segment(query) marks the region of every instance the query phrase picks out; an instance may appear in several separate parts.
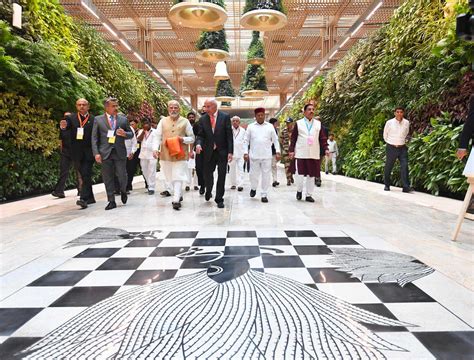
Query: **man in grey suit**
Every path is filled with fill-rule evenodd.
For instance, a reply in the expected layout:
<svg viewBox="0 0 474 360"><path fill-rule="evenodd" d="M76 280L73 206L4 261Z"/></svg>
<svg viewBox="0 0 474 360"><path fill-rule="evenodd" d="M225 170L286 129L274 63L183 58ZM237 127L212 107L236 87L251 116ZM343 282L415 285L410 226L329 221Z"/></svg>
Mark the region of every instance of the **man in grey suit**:
<svg viewBox="0 0 474 360"><path fill-rule="evenodd" d="M109 202L105 210L116 208L115 197L114 193L115 189L114 177L117 176L120 187L122 204L126 204L128 198L126 193L127 177L126 167L127 153L125 143L125 139L129 139L133 137L133 132L130 127L126 117L118 114L119 105L117 98L107 98L104 103L105 109L105 114L95 117L92 133L92 148L96 162L102 164L102 176L106 189L107 197Z"/></svg>

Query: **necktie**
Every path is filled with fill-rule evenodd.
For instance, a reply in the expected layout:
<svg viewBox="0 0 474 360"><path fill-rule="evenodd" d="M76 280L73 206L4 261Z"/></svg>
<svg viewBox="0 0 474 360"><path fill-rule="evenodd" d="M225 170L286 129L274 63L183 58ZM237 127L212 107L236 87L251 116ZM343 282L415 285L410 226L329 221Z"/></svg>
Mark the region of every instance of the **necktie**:
<svg viewBox="0 0 474 360"><path fill-rule="evenodd" d="M211 126L213 130L215 129L215 125L216 121L214 120L216 120L214 116L212 115L210 115L210 118Z"/></svg>

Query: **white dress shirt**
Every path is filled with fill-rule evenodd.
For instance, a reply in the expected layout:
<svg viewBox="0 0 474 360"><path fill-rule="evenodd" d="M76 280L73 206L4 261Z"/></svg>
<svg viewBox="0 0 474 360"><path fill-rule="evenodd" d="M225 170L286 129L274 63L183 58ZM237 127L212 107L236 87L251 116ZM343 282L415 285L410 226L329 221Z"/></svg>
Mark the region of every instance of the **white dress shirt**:
<svg viewBox="0 0 474 360"><path fill-rule="evenodd" d="M243 157L243 155L247 152L245 148L245 136L246 130L240 126L236 129L232 126L234 148L233 152L233 156L234 158L238 158Z"/></svg>
<svg viewBox="0 0 474 360"><path fill-rule="evenodd" d="M248 126L244 138L245 154L249 154L250 159L272 159L272 144L275 145L276 152L280 154L280 145L273 125L267 122L260 124L256 121Z"/></svg>
<svg viewBox="0 0 474 360"><path fill-rule="evenodd" d="M132 128L133 136L133 137L129 139L125 139L125 144L127 152L127 157L131 155L129 154L134 154L137 150L138 146L137 148L138 143L137 140L135 133L135 132Z"/></svg>
<svg viewBox="0 0 474 360"><path fill-rule="evenodd" d="M406 139L408 135L409 131L409 121L406 119L402 119L402 121L399 121L395 118L394 118L387 121L385 125L384 130L383 137L385 142L391 145L400 146L406 144Z"/></svg>
<svg viewBox="0 0 474 360"><path fill-rule="evenodd" d="M139 156L140 159L147 159L149 160L154 159L153 154L153 147L154 139L156 135L156 130L152 128L148 131L148 134L143 136L141 144L141 150ZM139 137L144 131L142 128L139 133Z"/></svg>
<svg viewBox="0 0 474 360"><path fill-rule="evenodd" d="M327 141L328 145L328 149L330 153L334 153L337 157L338 153L338 149L337 144L335 140L332 140L332 141L328 139Z"/></svg>

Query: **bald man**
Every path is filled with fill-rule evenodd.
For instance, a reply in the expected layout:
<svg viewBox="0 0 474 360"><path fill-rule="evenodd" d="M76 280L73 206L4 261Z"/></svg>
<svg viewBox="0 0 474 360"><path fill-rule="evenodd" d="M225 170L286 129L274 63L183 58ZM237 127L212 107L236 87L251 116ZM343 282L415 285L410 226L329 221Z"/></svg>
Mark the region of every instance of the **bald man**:
<svg viewBox="0 0 474 360"><path fill-rule="evenodd" d="M94 116L89 113L89 103L86 99L82 98L76 101L76 106L77 112L69 114L65 119L60 122L61 138L70 144L71 152L71 157L80 174L83 181L80 194L80 199L75 203L83 209L96 202L92 190L92 168L94 163L94 159L91 142L92 136L92 131L94 123Z"/></svg>
<svg viewBox="0 0 474 360"><path fill-rule="evenodd" d="M196 142L196 153L203 155L203 171L205 186L205 198L207 202L211 199L214 182L213 174L217 165L218 171L218 180L217 180L215 201L217 204L218 208L224 208L224 202L223 198L225 190L225 181L228 162L232 161L233 155L233 135L230 117L227 113L218 110L217 100L212 99L207 99L204 104L206 110L206 114L202 116L199 121L198 135Z"/></svg>

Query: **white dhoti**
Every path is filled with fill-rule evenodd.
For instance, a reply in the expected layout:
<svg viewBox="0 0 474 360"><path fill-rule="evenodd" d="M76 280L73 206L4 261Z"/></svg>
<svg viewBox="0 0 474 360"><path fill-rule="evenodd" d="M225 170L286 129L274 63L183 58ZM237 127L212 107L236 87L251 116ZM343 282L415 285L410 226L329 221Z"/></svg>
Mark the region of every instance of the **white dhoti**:
<svg viewBox="0 0 474 360"><path fill-rule="evenodd" d="M254 159L250 158L250 182L252 190L257 190L258 184L261 177L261 197L267 197L267 193L271 182L271 170L272 160L271 158L267 159Z"/></svg>
<svg viewBox="0 0 474 360"><path fill-rule="evenodd" d="M243 157L239 157L237 158L233 158L232 160L229 164L230 169L229 173L230 177L230 182L231 186L243 187L243 175L244 171L243 167L244 165L244 161Z"/></svg>
<svg viewBox="0 0 474 360"><path fill-rule="evenodd" d="M162 159L161 164L166 183L171 184L173 191L173 202L179 202L182 195L182 189L183 183L185 183L189 180L188 173L188 164L186 160L178 161L163 161Z"/></svg>
<svg viewBox="0 0 474 360"><path fill-rule="evenodd" d="M313 177L303 175L299 175L297 166L298 162L295 162L296 169L295 178L295 182L297 187L297 191L299 192L303 192L304 184L306 181L306 196L312 196L315 186L315 178Z"/></svg>
<svg viewBox="0 0 474 360"><path fill-rule="evenodd" d="M144 158L140 159L140 165L142 170L143 176L144 176L148 186L148 190L155 190L156 179L157 159L151 158L153 159L142 159Z"/></svg>
<svg viewBox="0 0 474 360"><path fill-rule="evenodd" d="M271 168L272 172L272 176L273 182L278 182L277 170L277 166L278 162L275 155L272 156Z"/></svg>

